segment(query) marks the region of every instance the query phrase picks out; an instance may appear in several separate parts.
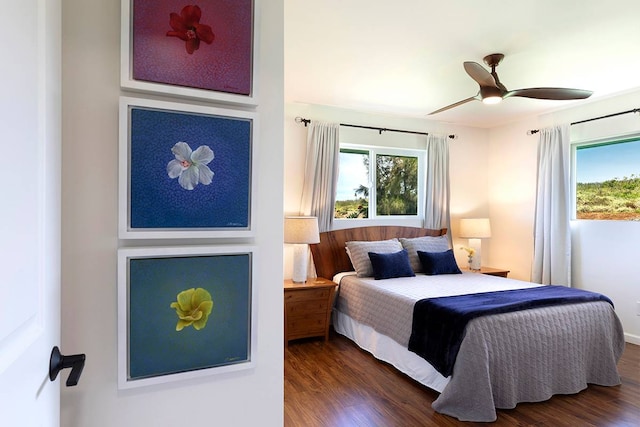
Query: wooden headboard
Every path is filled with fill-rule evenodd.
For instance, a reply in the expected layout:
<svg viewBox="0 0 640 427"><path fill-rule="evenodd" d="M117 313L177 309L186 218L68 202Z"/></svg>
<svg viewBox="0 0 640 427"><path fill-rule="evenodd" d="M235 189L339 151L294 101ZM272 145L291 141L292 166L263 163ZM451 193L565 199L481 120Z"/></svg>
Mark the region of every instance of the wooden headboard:
<svg viewBox="0 0 640 427"><path fill-rule="evenodd" d="M320 243L310 245L311 250L316 270L318 276L330 279L337 273L354 270L345 249L345 243L348 241L373 241L404 237L409 238L428 236L437 236L446 235L447 228L437 230L421 228L397 226L368 226L370 227L351 228L320 233Z"/></svg>

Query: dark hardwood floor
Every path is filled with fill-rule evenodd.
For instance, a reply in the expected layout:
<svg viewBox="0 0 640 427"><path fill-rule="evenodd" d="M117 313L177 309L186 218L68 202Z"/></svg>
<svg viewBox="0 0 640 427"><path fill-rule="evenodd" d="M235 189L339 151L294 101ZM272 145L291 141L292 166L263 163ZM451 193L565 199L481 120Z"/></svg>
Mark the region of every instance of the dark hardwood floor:
<svg viewBox="0 0 640 427"><path fill-rule="evenodd" d="M284 373L284 414L285 426L323 427L378 426L390 427L486 425L482 423L463 423L454 418L436 413L430 406L438 394L400 373L391 366L377 360L347 339L332 331L330 341L326 343L321 340L302 340L291 342L285 352ZM618 366L623 385L614 387L590 386L579 394L554 396L548 401L536 403L521 403L513 410L498 410L498 420L490 425L503 426L640 426L640 346L628 344Z"/></svg>

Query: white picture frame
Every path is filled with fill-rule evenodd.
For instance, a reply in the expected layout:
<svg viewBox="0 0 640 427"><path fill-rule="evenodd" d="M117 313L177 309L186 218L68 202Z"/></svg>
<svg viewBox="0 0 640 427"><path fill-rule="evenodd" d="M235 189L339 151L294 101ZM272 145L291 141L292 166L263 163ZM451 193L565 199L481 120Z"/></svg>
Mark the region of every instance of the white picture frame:
<svg viewBox="0 0 640 427"><path fill-rule="evenodd" d="M256 177L254 169L258 114L251 111L243 111L138 98L121 97L119 111L119 238L125 239L210 238L245 238L255 236L254 224ZM167 169L178 157L173 151L180 143L193 152L205 146L212 151L213 159L204 166L197 166L200 172L205 166L214 175L208 184L197 181L192 189L183 186L182 175L172 178Z"/></svg>
<svg viewBox="0 0 640 427"><path fill-rule="evenodd" d="M256 283L256 247L247 245L213 246L122 248L118 250L118 389L127 389L195 379L253 369L256 363L257 333L256 316L257 300ZM182 329L178 330L180 294L185 291L202 292L203 288L212 302L209 315L200 318L201 323L197 329L195 323L182 324ZM214 326L224 324L223 328Z"/></svg>
<svg viewBox="0 0 640 427"><path fill-rule="evenodd" d="M201 2L202 23L215 24L209 20L219 20L212 28L215 37L212 44L202 42L197 50L188 55L177 48L181 41L176 37L168 37L166 33L171 32L170 13L180 15L185 3L173 0L121 0L121 56L120 79L122 89L146 93L157 93L178 97L254 107L258 105L258 41L259 27L255 10L260 0L244 0L240 2L216 4L216 0ZM151 23L143 26L134 24L134 10L136 5L142 5ZM230 11L226 19L219 8L241 8L242 12ZM156 29L153 37L137 32L148 31L149 26ZM137 76L139 68L149 69L149 76ZM190 76L191 71L207 76L207 82L202 82L199 76ZM143 44L139 49L133 46L137 36ZM170 69L180 64L184 67L183 71ZM247 19L236 22L234 18L241 15ZM146 66L139 65L143 60L152 62ZM137 49L144 50L144 55L135 54ZM246 35L238 41L238 33ZM166 68L168 75L159 74ZM193 80L177 81L184 78ZM222 49L223 54L215 49Z"/></svg>

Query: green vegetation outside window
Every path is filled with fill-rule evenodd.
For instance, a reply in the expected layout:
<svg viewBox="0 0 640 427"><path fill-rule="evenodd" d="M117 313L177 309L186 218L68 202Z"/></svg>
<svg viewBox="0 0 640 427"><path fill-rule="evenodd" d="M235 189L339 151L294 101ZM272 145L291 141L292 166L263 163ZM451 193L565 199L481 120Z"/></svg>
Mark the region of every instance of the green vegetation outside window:
<svg viewBox="0 0 640 427"><path fill-rule="evenodd" d="M576 219L615 220L640 220L640 137L632 139L577 146L575 156L576 208Z"/></svg>
<svg viewBox="0 0 640 427"><path fill-rule="evenodd" d="M378 216L389 215L417 215L418 189L418 158L416 157L389 155L376 155L376 213Z"/></svg>

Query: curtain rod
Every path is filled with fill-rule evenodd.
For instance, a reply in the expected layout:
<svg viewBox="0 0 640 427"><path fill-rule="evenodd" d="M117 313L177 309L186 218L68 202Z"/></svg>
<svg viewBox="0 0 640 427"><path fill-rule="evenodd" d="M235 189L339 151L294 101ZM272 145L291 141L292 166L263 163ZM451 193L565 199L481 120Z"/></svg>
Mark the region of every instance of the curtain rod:
<svg viewBox="0 0 640 427"><path fill-rule="evenodd" d="M597 117L583 120L570 123L570 125L575 125L602 119L609 118L621 115L632 113L636 113L640 112L640 109L634 109L621 112L611 114ZM539 132L539 129L535 129L527 131L527 135L531 135L535 134Z"/></svg>
<svg viewBox="0 0 640 427"><path fill-rule="evenodd" d="M425 135L425 136L430 134L426 132L412 131L406 130L385 128L357 125L340 123L339 126L376 130L381 134L386 131L403 133L412 134ZM311 119L307 119L299 117L295 117L295 123L303 123L306 128ZM452 139L457 139L457 135L453 134L447 136Z"/></svg>

